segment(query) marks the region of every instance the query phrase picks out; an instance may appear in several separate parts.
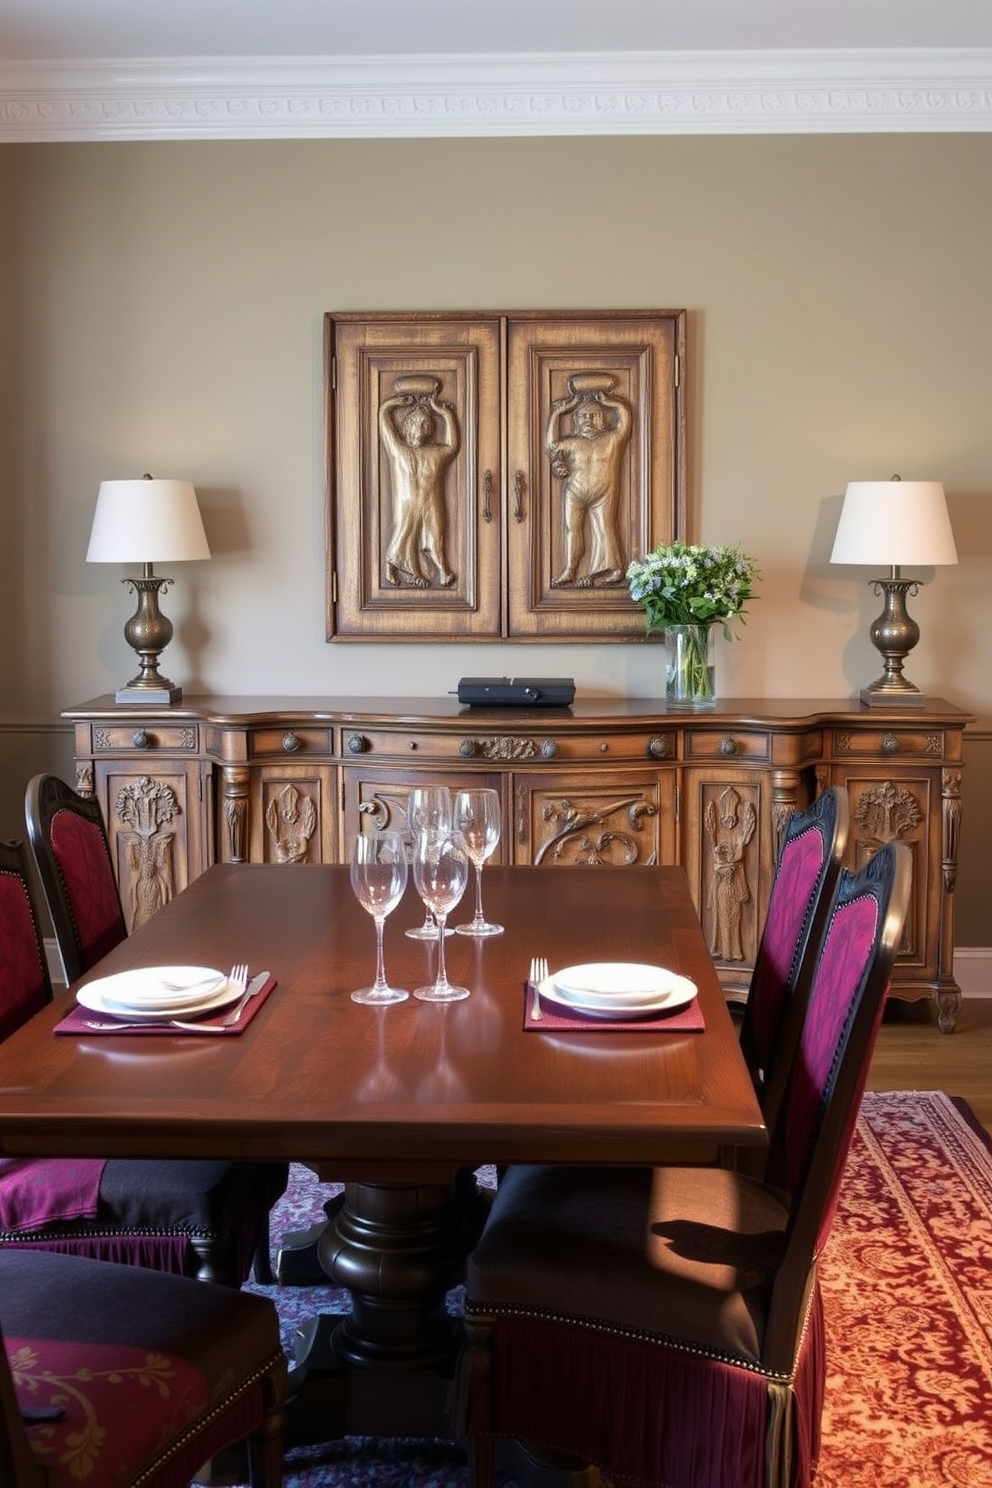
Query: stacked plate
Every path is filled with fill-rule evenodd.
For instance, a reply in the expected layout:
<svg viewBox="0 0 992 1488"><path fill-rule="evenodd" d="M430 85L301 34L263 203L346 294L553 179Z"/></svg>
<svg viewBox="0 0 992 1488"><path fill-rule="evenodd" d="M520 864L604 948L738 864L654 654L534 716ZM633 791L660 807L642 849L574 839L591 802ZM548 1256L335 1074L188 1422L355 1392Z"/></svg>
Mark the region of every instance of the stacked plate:
<svg viewBox="0 0 992 1488"><path fill-rule="evenodd" d="M93 981L78 990L76 995L78 1003L87 1009L127 1021L166 1020L199 1016L220 1009L238 999L242 990L239 984L231 982L225 972L198 966L166 966L135 969Z"/></svg>
<svg viewBox="0 0 992 1488"><path fill-rule="evenodd" d="M540 997L570 1013L613 1019L633 1019L676 1010L689 1004L698 992L692 980L661 967L636 963L607 962L584 964L568 967L556 972L540 984Z"/></svg>

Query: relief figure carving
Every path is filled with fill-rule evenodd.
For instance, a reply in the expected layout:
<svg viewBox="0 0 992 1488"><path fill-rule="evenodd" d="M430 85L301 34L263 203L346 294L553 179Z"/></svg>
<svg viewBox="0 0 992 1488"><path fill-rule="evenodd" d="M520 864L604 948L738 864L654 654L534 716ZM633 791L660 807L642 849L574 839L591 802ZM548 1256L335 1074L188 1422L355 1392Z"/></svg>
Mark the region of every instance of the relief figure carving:
<svg viewBox="0 0 992 1488"><path fill-rule="evenodd" d="M385 558L385 575L387 583L422 588L451 586L455 578L445 555L447 528L444 477L459 448L459 430L452 406L438 399L441 381L433 376L407 375L395 379L396 392L381 403L378 418L379 434L390 465L393 503L393 527Z"/></svg>
<svg viewBox="0 0 992 1488"><path fill-rule="evenodd" d="M631 434L632 414L626 401L612 394L615 379L610 374L575 374L567 379L568 396L553 401L546 432L546 447L553 475L562 481L564 552L564 566L552 582L555 587L620 584L624 579L626 564L621 548L617 525L622 492L621 478L624 454ZM562 433L562 419L571 413L572 434ZM584 572L578 571L586 558Z"/></svg>
<svg viewBox="0 0 992 1488"><path fill-rule="evenodd" d="M287 785L276 798L270 800L266 809L266 826L272 840L277 863L301 863L307 860L309 843L317 824L317 814L313 801L299 792L295 786Z"/></svg>
<svg viewBox="0 0 992 1488"><path fill-rule="evenodd" d="M131 830L121 833L125 848L129 874L131 929L135 929L172 898L174 893L173 857L175 833L162 829L169 826L179 809L177 798L171 786L144 776L121 787L116 798L116 813L122 824Z"/></svg>
<svg viewBox="0 0 992 1488"><path fill-rule="evenodd" d="M757 818L753 804L744 803L734 787L727 787L719 796L719 811L712 799L706 807L705 823L712 850L712 874L710 897L713 918L710 949L715 958L731 961L743 961L745 957L742 934L742 908L751 898L744 862L744 851L755 833Z"/></svg>

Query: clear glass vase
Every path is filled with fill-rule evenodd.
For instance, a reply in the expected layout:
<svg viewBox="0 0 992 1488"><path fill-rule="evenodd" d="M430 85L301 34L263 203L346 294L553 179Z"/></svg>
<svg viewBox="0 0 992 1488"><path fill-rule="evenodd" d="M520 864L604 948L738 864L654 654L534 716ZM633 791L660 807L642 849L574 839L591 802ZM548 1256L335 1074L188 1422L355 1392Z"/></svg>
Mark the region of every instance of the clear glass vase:
<svg viewBox="0 0 992 1488"><path fill-rule="evenodd" d="M714 626L702 624L697 625L675 625L667 628L665 634L666 672L666 706L671 709L683 709L691 712L715 707Z"/></svg>

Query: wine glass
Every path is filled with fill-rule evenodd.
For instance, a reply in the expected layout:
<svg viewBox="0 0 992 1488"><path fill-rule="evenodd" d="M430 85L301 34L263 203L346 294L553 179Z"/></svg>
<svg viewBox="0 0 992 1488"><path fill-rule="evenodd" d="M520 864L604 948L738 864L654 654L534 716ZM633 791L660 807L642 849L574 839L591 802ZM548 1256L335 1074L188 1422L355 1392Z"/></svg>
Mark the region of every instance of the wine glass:
<svg viewBox="0 0 992 1488"><path fill-rule="evenodd" d="M451 831L452 803L450 789L444 785L426 785L412 788L408 796L407 809L407 823L414 840L419 832L426 831L446 833ZM437 937L437 927L433 914L428 906L422 926L404 931L409 938L434 941ZM448 929L447 934L454 933Z"/></svg>
<svg viewBox="0 0 992 1488"><path fill-rule="evenodd" d="M482 871L485 861L491 856L499 842L501 829L499 797L497 791L491 788L476 788L459 791L453 801L453 824L464 840L466 850L475 868L476 898L475 914L471 921L456 927L457 934L476 936L490 936L503 933L503 926L485 921L482 910Z"/></svg>
<svg viewBox="0 0 992 1488"><path fill-rule="evenodd" d="M450 984L445 967L445 928L447 916L461 900L468 881L469 857L458 835L450 832L419 832L414 840L413 871L415 884L418 892L437 923L438 961L434 984L414 989L414 996L423 1001L444 1003L469 997L469 988Z"/></svg>
<svg viewBox="0 0 992 1488"><path fill-rule="evenodd" d="M408 878L407 846L401 833L392 831L370 833L359 833L355 839L351 863L351 886L360 903L373 917L375 923L377 950L377 969L374 983L351 993L351 999L358 1003L380 1005L399 1002L407 999L409 992L389 986L384 973L383 933L386 916L396 907L402 897Z"/></svg>

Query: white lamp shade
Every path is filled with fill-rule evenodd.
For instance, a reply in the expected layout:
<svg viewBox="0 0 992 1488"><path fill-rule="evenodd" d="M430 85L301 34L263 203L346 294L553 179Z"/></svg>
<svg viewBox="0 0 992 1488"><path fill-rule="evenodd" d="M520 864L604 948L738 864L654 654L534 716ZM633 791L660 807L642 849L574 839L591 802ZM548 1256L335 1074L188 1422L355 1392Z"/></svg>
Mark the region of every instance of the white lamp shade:
<svg viewBox="0 0 992 1488"><path fill-rule="evenodd" d="M141 479L104 481L100 485L87 554L88 562L148 563L209 559L210 554L193 484L187 480Z"/></svg>
<svg viewBox="0 0 992 1488"><path fill-rule="evenodd" d="M956 564L958 559L942 483L928 481L856 481L847 485L830 561L839 564L906 565L923 566Z"/></svg>

